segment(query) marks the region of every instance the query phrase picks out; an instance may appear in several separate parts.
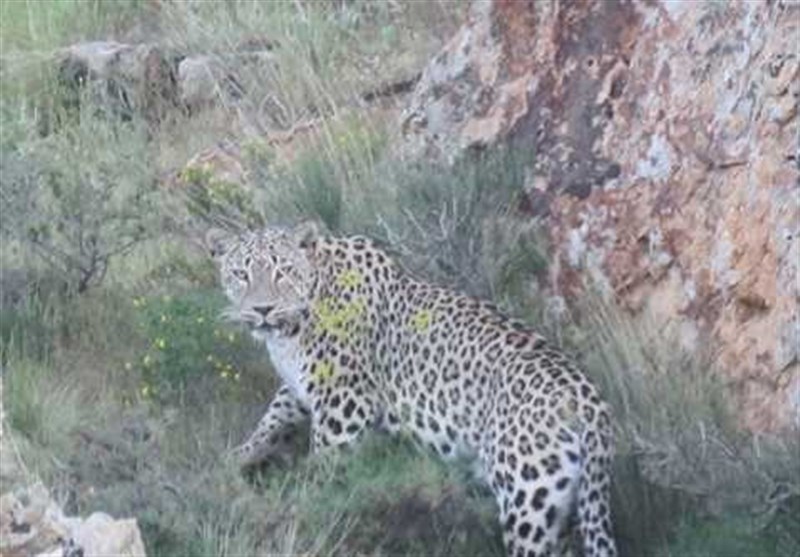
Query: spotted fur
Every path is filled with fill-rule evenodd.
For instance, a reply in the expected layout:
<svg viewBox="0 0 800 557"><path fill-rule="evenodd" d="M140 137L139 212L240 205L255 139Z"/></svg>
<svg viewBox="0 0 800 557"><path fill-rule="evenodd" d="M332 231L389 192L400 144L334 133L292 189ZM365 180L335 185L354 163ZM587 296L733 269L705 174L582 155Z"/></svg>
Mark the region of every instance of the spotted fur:
<svg viewBox="0 0 800 557"><path fill-rule="evenodd" d="M464 457L476 460L480 475L495 493L508 556L530 557L556 554L569 521L576 519L586 557L617 555L611 525L609 496L612 434L608 407L589 380L569 358L523 324L502 315L492 304L412 278L372 241L362 237L336 238L319 236L313 227L301 226L293 230L267 229L216 245L223 286L233 305L231 314L250 325L255 336L265 341L283 383L257 428L235 452L243 465L257 462L280 450L288 432L310 417L313 450L355 443L369 428L380 427L392 432L407 431L444 458Z"/></svg>

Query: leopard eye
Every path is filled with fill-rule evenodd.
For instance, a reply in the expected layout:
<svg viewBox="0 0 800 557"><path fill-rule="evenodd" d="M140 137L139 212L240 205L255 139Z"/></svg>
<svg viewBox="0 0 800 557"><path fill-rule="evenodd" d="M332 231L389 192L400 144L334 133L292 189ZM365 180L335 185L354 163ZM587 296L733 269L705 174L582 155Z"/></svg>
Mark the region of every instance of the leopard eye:
<svg viewBox="0 0 800 557"><path fill-rule="evenodd" d="M281 268L276 268L274 272L274 281L278 282L282 281L288 278L291 269L287 267Z"/></svg>
<svg viewBox="0 0 800 557"><path fill-rule="evenodd" d="M244 282L248 282L248 276L246 271L239 269L234 269L233 271L232 269L232 274L238 279Z"/></svg>

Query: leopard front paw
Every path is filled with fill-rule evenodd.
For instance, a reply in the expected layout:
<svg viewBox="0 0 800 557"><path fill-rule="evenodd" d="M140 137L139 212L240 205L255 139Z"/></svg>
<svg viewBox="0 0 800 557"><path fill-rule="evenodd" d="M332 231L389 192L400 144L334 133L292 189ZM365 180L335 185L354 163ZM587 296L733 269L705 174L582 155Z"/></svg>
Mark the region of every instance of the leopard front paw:
<svg viewBox="0 0 800 557"><path fill-rule="evenodd" d="M230 462L236 465L240 468L245 468L256 464L260 461L256 456L255 448L252 443L247 442L230 449L225 455L226 461Z"/></svg>

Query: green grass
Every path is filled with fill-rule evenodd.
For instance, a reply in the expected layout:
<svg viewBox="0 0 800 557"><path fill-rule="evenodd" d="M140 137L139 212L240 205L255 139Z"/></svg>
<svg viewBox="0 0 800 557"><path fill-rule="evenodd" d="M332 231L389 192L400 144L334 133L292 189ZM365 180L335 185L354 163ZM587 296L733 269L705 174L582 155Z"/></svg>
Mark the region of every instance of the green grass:
<svg viewBox="0 0 800 557"><path fill-rule="evenodd" d="M722 556L765 557L796 554L798 547L797 540L778 537L746 515L742 516L730 515L724 518L701 518L690 515L682 520L674 536L674 541L665 549L659 552L659 556L668 557L718 557Z"/></svg>
<svg viewBox="0 0 800 557"><path fill-rule="evenodd" d="M0 5L0 50L4 55L13 52L24 52L27 56L32 51L43 51L68 44L75 41L107 38L110 33L121 31L124 27L132 24L135 18L146 6L146 0L114 0L114 2L105 2L101 0L3 0Z"/></svg>
<svg viewBox="0 0 800 557"><path fill-rule="evenodd" d="M5 141L10 133L17 135L30 119L36 119L36 125L41 129L56 125L57 121L64 116L61 112L64 102L74 101L73 92L65 89L57 82L55 62L57 49L82 41L119 39L148 14L148 0L1 0L0 5L0 110L3 120L1 135Z"/></svg>
<svg viewBox="0 0 800 557"><path fill-rule="evenodd" d="M353 115L335 119L324 124L317 137L308 142L300 142L296 156L289 162L279 162L264 153L256 152L247 157L248 170L254 175L265 218L269 223L314 219L324 224L329 230L337 232L362 224L367 213L365 209L375 198L383 193L380 187L378 161L386 154L387 134L380 122L372 122L362 116Z"/></svg>
<svg viewBox="0 0 800 557"><path fill-rule="evenodd" d="M366 233L390 246L411 270L477 295L493 298L502 305L533 313L543 312L540 304L532 303L532 279L545 273L547 266L544 247L537 225L518 216L516 209L522 194L526 166L520 153L504 149L492 150L473 158L460 161L451 169L423 162L412 164L394 158L387 150L386 131L373 124L352 118L332 122L318 141L303 147L289 165L277 166L269 159L249 158L248 170L257 177L265 222L277 223L311 219L323 223L333 234Z"/></svg>
<svg viewBox="0 0 800 557"><path fill-rule="evenodd" d="M800 453L800 441L791 437L754 436L738 429L718 373L703 354L687 354L668 331L642 318L635 322L595 293L576 306L583 315L582 328L571 337L588 371L601 386L615 413L617 453L613 491L617 534L623 555L726 555L735 556L791 554L800 550L797 522L786 512L800 502L800 475L796 467ZM777 492L786 494L778 500L772 495Z"/></svg>
<svg viewBox="0 0 800 557"><path fill-rule="evenodd" d="M202 382L192 398L133 397L133 404L119 394L138 385L127 381L124 370L111 371L114 350L107 354L93 353L94 366L71 372L55 361L38 362L20 357L9 360L4 392L8 418L29 469L44 479L69 513L109 512L117 516L136 516L142 528L149 555L245 555L308 552L321 555L346 553L405 554L431 550L434 554L501 555L493 526L493 501L471 487L462 469L446 467L405 442L374 438L351 453L315 459L298 458L291 468L274 464L245 479L225 455L257 418L267 395L258 388L273 381L268 376L231 396L220 382ZM59 349L59 360L74 362L93 347L87 337L77 337ZM194 347L186 348L185 363L193 362ZM121 344L135 340L119 338L117 354L124 352Z"/></svg>
<svg viewBox="0 0 800 557"><path fill-rule="evenodd" d="M77 389L65 378L57 378L51 367L44 363L21 360L9 363L14 370L7 382L8 418L12 427L38 445L53 447L63 446L66 433L75 428L82 418L77 398Z"/></svg>
<svg viewBox="0 0 800 557"><path fill-rule="evenodd" d="M350 2L255 2L233 0L226 2L185 2L166 5L161 18L167 44L180 51L213 53L231 62L234 53L249 49L263 50L263 46L246 46L270 44L271 50L267 62L234 65L237 80L247 92L246 108L253 123L266 129L285 129L318 115L335 113L343 106L356 102L360 94L397 79L412 76L453 28L459 9L453 3L442 1L398 3Z"/></svg>

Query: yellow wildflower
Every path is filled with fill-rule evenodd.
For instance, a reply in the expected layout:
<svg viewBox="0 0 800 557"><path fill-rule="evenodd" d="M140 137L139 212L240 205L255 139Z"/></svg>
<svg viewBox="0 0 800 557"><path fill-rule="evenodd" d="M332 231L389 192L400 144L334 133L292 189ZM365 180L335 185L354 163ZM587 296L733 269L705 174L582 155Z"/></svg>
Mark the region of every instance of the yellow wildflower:
<svg viewBox="0 0 800 557"><path fill-rule="evenodd" d="M151 364L151 358L149 354L147 355L145 355L143 359L143 364L146 368L147 367Z"/></svg>
<svg viewBox="0 0 800 557"><path fill-rule="evenodd" d="M197 317L196 322L199 324L201 324L205 322L205 318L201 316L202 317Z"/></svg>
<svg viewBox="0 0 800 557"><path fill-rule="evenodd" d="M157 347L158 348L163 350L164 348L165 350L166 344L165 339L161 338L158 338L155 343Z"/></svg>

